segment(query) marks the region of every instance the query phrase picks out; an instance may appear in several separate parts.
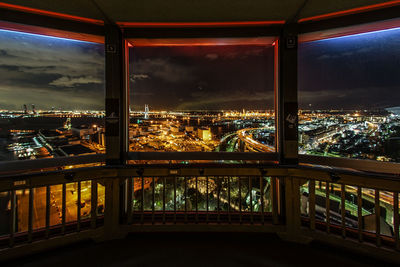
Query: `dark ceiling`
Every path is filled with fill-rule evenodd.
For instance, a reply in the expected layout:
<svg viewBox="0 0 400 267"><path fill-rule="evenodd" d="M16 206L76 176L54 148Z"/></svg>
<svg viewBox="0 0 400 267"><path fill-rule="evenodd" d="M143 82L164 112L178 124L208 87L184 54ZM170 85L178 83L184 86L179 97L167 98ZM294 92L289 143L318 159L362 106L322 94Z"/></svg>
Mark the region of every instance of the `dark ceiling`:
<svg viewBox="0 0 400 267"><path fill-rule="evenodd" d="M119 22L206 22L239 21L288 20L292 18L303 4L305 0L188 0L94 0L97 4L112 21ZM95 19L103 20L104 16L96 7L92 0L70 0L66 1L44 0L6 0L0 2L45 10ZM329 13L382 3L389 3L395 1L369 0L308 0L303 8L298 15L298 19Z"/></svg>

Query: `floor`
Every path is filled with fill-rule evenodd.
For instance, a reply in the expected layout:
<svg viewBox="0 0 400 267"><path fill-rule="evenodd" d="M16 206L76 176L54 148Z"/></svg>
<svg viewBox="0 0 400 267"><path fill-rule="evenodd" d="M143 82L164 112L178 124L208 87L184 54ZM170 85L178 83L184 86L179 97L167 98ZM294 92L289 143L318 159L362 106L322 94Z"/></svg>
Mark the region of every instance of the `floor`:
<svg viewBox="0 0 400 267"><path fill-rule="evenodd" d="M99 243L86 242L60 248L1 264L1 266L52 266L56 267L67 266L194 266L247 266L339 266L382 266L386 264L361 255L355 255L339 249L316 243L305 245L286 242L271 234L242 233L147 233L145 234L133 234L121 240L116 240Z"/></svg>

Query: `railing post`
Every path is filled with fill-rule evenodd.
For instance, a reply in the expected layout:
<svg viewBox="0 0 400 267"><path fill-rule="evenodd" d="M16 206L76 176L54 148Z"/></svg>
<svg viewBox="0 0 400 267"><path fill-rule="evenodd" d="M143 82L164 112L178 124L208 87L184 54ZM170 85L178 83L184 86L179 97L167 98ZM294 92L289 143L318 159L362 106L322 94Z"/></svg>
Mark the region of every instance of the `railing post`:
<svg viewBox="0 0 400 267"><path fill-rule="evenodd" d="M105 181L105 200L104 223L104 239L114 239L121 238L119 231L120 215L120 180L117 178L106 178Z"/></svg>
<svg viewBox="0 0 400 267"><path fill-rule="evenodd" d="M300 243L309 243L312 239L302 234L301 229L301 223L300 200L300 180L292 177L286 177L284 182L285 192L285 215L286 233L278 233L281 238L288 241Z"/></svg>

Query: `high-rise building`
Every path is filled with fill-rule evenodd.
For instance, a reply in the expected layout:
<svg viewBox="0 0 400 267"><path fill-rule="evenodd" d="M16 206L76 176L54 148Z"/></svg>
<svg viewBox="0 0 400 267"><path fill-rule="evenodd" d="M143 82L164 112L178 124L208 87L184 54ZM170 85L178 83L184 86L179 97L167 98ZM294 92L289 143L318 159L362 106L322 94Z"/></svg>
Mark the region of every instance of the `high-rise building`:
<svg viewBox="0 0 400 267"><path fill-rule="evenodd" d="M212 140L212 136L210 128L199 128L198 130L198 134L199 138L200 138L205 141L209 141Z"/></svg>

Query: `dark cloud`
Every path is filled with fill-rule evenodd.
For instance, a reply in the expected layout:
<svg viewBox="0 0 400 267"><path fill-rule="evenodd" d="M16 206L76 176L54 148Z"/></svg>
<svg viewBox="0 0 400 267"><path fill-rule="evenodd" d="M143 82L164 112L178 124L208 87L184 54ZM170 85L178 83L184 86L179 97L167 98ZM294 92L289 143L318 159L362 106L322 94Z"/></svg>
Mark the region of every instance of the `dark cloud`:
<svg viewBox="0 0 400 267"><path fill-rule="evenodd" d="M153 109L172 110L187 110L210 109L214 110L227 109L268 109L273 107L273 48L260 46L188 46L184 47L138 47L131 50L131 75L148 74L152 79L136 79L131 85L131 105L133 109L143 109L146 103Z"/></svg>
<svg viewBox="0 0 400 267"><path fill-rule="evenodd" d="M300 44L299 55L299 101L300 107L305 108L311 104L316 108L382 108L399 105L400 93L400 29L366 34Z"/></svg>
<svg viewBox="0 0 400 267"><path fill-rule="evenodd" d="M11 103L17 110L25 103L35 103L38 109L47 109L53 106L66 109L104 109L104 58L103 45L75 41L0 30L0 90L2 102ZM4 104L0 103L0 108L7 108Z"/></svg>

